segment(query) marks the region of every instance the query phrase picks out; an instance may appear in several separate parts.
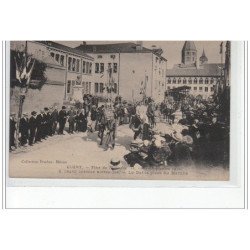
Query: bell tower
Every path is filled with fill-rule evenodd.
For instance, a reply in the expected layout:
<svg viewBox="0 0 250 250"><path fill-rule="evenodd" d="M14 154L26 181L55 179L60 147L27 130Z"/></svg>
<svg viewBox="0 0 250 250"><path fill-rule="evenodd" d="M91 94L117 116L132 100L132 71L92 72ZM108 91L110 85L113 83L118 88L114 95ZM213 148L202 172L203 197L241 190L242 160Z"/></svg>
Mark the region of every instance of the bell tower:
<svg viewBox="0 0 250 250"><path fill-rule="evenodd" d="M184 45L182 49L182 64L189 66L194 65L197 60L197 50L194 42L192 41L185 41Z"/></svg>

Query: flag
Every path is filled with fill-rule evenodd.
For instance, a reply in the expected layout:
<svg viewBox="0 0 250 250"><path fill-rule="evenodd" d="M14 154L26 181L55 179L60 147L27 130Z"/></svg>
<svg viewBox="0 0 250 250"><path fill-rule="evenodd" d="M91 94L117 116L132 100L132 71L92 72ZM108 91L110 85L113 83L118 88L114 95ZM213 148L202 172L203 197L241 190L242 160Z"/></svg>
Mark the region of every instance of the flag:
<svg viewBox="0 0 250 250"><path fill-rule="evenodd" d="M221 42L220 47L220 54L224 53L223 52L223 42Z"/></svg>

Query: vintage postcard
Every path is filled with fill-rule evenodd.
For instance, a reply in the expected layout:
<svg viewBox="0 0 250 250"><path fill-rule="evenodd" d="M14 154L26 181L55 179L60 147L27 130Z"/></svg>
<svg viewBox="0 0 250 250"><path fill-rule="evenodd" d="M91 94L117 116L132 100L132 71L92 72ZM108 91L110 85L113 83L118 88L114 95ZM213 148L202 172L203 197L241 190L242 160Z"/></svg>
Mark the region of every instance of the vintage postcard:
<svg viewBox="0 0 250 250"><path fill-rule="evenodd" d="M231 41L11 41L8 52L10 73L8 82L9 96L8 140L9 158L9 166L8 170L10 178L57 178L94 179L166 180L229 181L230 177L229 151L230 147L230 109Z"/></svg>

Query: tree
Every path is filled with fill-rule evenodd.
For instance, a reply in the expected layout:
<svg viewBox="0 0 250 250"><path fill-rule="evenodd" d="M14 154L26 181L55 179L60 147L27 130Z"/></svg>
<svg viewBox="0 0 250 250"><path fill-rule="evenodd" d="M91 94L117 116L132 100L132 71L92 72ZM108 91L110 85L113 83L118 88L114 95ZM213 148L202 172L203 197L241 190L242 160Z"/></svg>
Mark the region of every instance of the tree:
<svg viewBox="0 0 250 250"><path fill-rule="evenodd" d="M11 51L10 84L11 89L18 88L19 90L17 98L18 104L18 117L16 135L16 145L18 145L19 128L20 118L22 117L23 105L27 93L29 89L37 89L41 90L42 86L44 85L46 81L45 72L46 68L46 64L40 62L27 53L27 42L25 42L25 51ZM33 81L30 80L33 79Z"/></svg>

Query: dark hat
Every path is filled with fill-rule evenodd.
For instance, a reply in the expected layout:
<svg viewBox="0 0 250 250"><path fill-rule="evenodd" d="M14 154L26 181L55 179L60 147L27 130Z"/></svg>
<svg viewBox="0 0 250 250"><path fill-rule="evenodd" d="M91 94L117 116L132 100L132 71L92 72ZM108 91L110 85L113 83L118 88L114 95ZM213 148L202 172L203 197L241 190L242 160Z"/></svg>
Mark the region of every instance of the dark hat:
<svg viewBox="0 0 250 250"><path fill-rule="evenodd" d="M47 111L50 110L46 107L45 106L44 111Z"/></svg>
<svg viewBox="0 0 250 250"><path fill-rule="evenodd" d="M31 114L32 115L36 115L38 113L36 111L32 111Z"/></svg>
<svg viewBox="0 0 250 250"><path fill-rule="evenodd" d="M62 109L66 109L66 106L62 106Z"/></svg>
<svg viewBox="0 0 250 250"><path fill-rule="evenodd" d="M110 168L113 170L117 170L123 167L122 166L122 165L119 159L117 158L112 158L110 162Z"/></svg>

